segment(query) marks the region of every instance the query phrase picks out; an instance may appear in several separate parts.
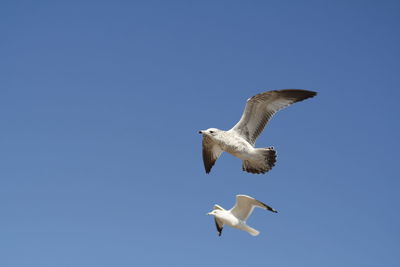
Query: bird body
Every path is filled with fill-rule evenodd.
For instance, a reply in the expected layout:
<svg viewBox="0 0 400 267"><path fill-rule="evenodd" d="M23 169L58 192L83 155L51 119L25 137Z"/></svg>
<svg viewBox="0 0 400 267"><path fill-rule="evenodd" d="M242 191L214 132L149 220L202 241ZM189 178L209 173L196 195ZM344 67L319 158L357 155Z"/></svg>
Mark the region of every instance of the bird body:
<svg viewBox="0 0 400 267"><path fill-rule="evenodd" d="M254 154L255 149L247 142L244 138L232 131L225 131L213 128L210 134L210 129L208 132L212 137L217 145L224 151L244 160L247 159L251 159ZM207 132L203 133L207 135Z"/></svg>
<svg viewBox="0 0 400 267"><path fill-rule="evenodd" d="M255 143L257 138L261 133L268 122L277 111L294 103L315 96L315 92L297 89L286 89L284 90L270 91L259 94L248 99L244 112L240 120L234 127L227 131L214 128L199 131L203 136L203 160L206 173L209 173L222 152L227 152L232 155L239 158L243 161L242 168L245 171L256 174L269 172L275 164L276 160L276 152L272 147L266 148L255 148Z"/></svg>
<svg viewBox="0 0 400 267"><path fill-rule="evenodd" d="M234 228L245 231L254 236L257 236L260 232L253 228L247 225L246 222L239 219L232 215L230 211L224 210L220 211L219 211L214 215L218 221L222 222L223 225L227 225L233 228Z"/></svg>
<svg viewBox="0 0 400 267"><path fill-rule="evenodd" d="M217 211L214 216L219 220L223 222L223 224L225 224L231 227L237 228L239 225L245 223L231 214L231 212L227 210L217 210Z"/></svg>
<svg viewBox="0 0 400 267"><path fill-rule="evenodd" d="M213 215L219 236L222 234L223 225L227 225L233 228L239 229L245 231L254 236L258 235L259 231L247 225L246 221L253 211L254 207L258 207L269 210L275 213L278 212L269 206L249 196L245 195L236 195L236 204L232 209L228 210L223 209L220 205L215 205L212 211L207 214L209 215Z"/></svg>

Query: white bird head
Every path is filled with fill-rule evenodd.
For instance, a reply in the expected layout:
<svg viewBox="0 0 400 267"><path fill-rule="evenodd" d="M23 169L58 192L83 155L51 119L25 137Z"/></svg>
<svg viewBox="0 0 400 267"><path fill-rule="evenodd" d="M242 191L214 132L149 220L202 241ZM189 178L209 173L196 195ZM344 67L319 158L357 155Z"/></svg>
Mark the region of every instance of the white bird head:
<svg viewBox="0 0 400 267"><path fill-rule="evenodd" d="M221 213L221 211L225 211L220 205L216 204L214 204L213 209L212 211L206 214L207 215L212 215L214 216Z"/></svg>
<svg viewBox="0 0 400 267"><path fill-rule="evenodd" d="M221 210L212 210L212 211L206 214L207 215L209 215L216 216L220 214Z"/></svg>
<svg viewBox="0 0 400 267"><path fill-rule="evenodd" d="M205 214L207 215L215 215L215 210L212 211L207 213Z"/></svg>
<svg viewBox="0 0 400 267"><path fill-rule="evenodd" d="M212 137L218 134L221 130L220 130L216 128L210 128L206 130L200 130L199 133L200 134L206 135Z"/></svg>

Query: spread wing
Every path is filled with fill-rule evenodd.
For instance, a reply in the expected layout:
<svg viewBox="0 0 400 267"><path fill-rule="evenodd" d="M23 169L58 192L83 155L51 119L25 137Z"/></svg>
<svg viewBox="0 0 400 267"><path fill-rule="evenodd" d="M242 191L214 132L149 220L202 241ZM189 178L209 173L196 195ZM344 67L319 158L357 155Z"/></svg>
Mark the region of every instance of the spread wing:
<svg viewBox="0 0 400 267"><path fill-rule="evenodd" d="M203 161L206 173L209 173L211 170L216 161L223 151L220 148L211 138L205 135L203 135L202 148Z"/></svg>
<svg viewBox="0 0 400 267"><path fill-rule="evenodd" d="M255 95L247 100L245 109L239 122L231 129L239 134L247 140L251 144L254 146L257 138L263 130L268 122L276 112L292 104L306 99L315 96L317 92L297 89L286 89L280 90L270 91Z"/></svg>
<svg viewBox="0 0 400 267"><path fill-rule="evenodd" d="M249 196L245 195L237 195L236 198L236 203L235 205L230 211L233 215L243 221L246 221L249 216L250 216L252 212L255 207L258 207L277 213L277 211L271 207L262 202L255 199Z"/></svg>
<svg viewBox="0 0 400 267"><path fill-rule="evenodd" d="M219 236L221 236L223 228L223 223L215 217L214 216L215 223L218 233Z"/></svg>

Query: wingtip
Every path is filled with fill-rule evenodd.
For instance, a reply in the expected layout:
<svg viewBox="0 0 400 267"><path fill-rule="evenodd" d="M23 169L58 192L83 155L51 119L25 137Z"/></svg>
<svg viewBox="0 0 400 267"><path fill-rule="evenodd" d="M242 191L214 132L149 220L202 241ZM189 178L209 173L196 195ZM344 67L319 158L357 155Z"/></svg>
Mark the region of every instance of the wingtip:
<svg viewBox="0 0 400 267"><path fill-rule="evenodd" d="M211 168L206 167L208 166L204 166L205 173L208 174L210 173L211 169Z"/></svg>
<svg viewBox="0 0 400 267"><path fill-rule="evenodd" d="M270 208L267 204L267 209L272 212L274 213L278 213L278 211L271 207Z"/></svg>
<svg viewBox="0 0 400 267"><path fill-rule="evenodd" d="M276 90L276 92L280 92L284 94L291 94L291 95L296 97L297 99L296 103L297 102L302 101L306 99L311 98L317 95L317 93L318 92L304 89L283 89L281 90Z"/></svg>
<svg viewBox="0 0 400 267"><path fill-rule="evenodd" d="M317 95L319 93L315 91L310 91L310 95L312 95L309 97L313 97Z"/></svg>
<svg viewBox="0 0 400 267"><path fill-rule="evenodd" d="M317 92L315 91L300 89L293 89L296 90L299 92L302 92L303 95L299 98L299 101L302 101L306 99L315 97L317 94Z"/></svg>

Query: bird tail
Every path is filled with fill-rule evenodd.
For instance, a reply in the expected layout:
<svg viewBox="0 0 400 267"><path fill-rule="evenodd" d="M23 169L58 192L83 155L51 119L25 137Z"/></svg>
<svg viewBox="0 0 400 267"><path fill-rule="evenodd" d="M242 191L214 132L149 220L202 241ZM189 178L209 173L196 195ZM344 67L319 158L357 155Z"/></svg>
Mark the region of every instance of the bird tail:
<svg viewBox="0 0 400 267"><path fill-rule="evenodd" d="M256 174L265 173L272 169L272 168L275 164L276 160L276 152L273 147L268 147L270 148L256 148L256 152L259 156L258 159L250 160L244 160L242 166L243 171L245 171Z"/></svg>
<svg viewBox="0 0 400 267"><path fill-rule="evenodd" d="M247 225L245 225L242 227L242 231L243 230L247 232L253 236L256 236L260 234L261 233L257 230Z"/></svg>

